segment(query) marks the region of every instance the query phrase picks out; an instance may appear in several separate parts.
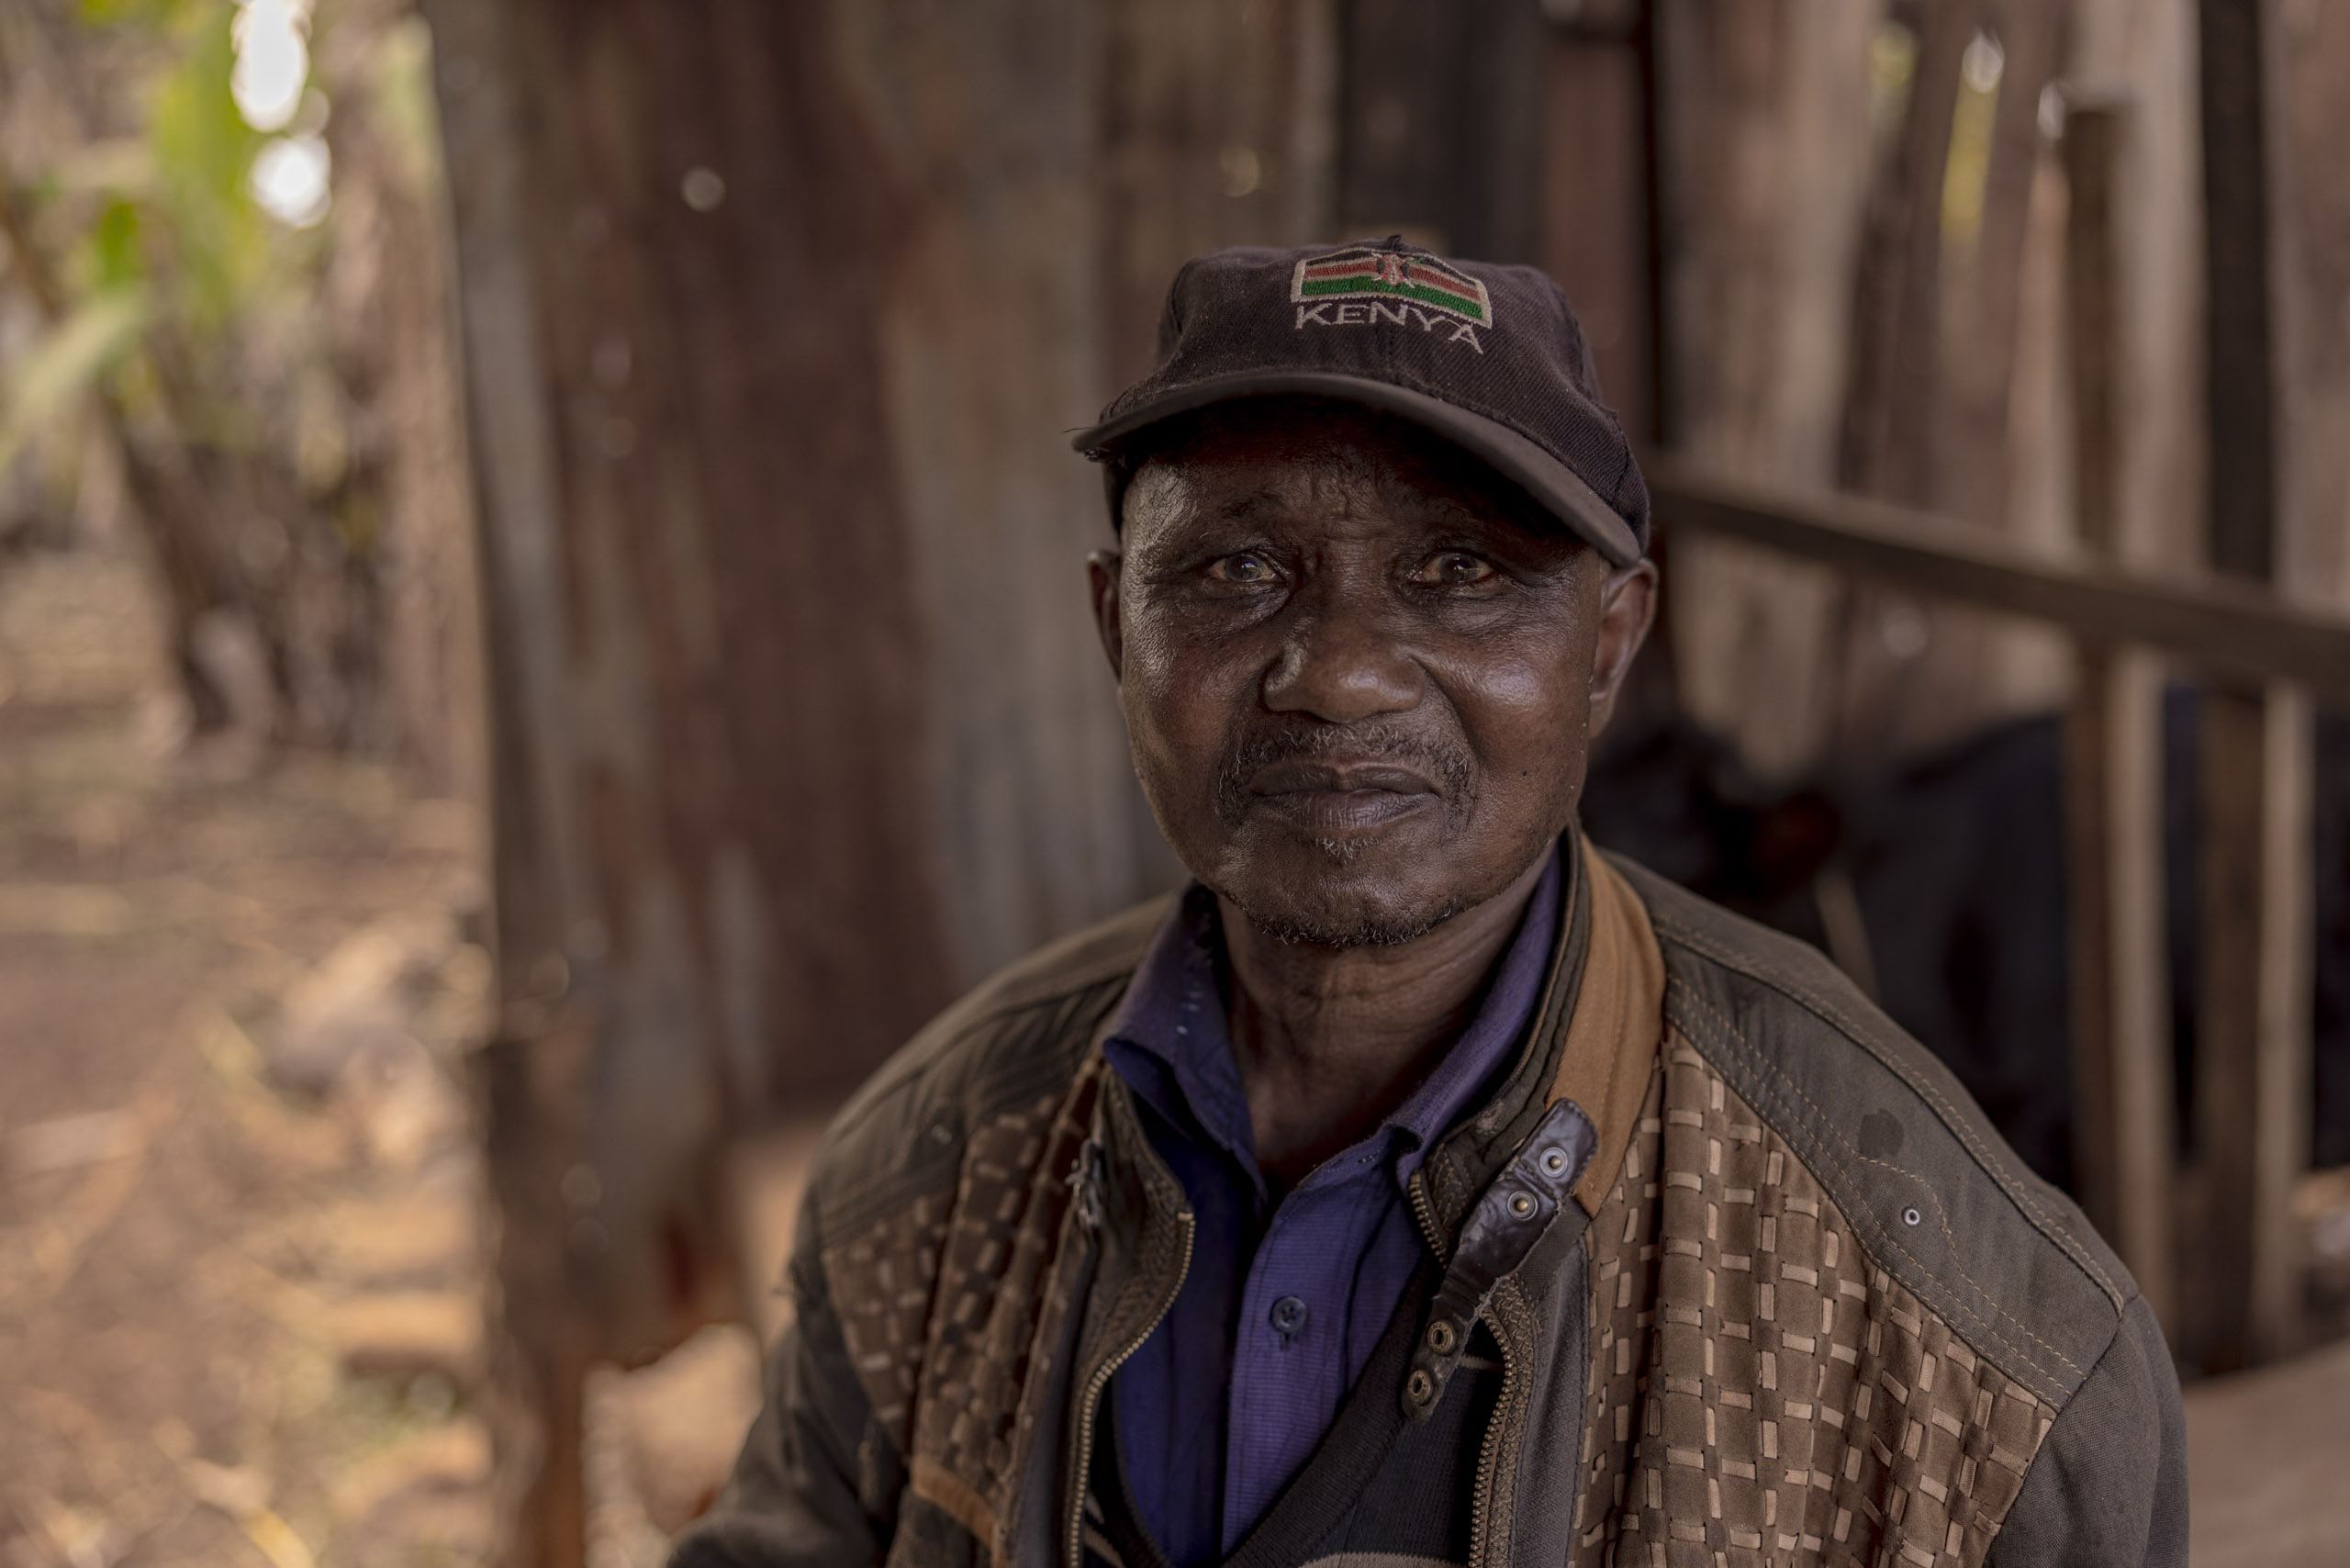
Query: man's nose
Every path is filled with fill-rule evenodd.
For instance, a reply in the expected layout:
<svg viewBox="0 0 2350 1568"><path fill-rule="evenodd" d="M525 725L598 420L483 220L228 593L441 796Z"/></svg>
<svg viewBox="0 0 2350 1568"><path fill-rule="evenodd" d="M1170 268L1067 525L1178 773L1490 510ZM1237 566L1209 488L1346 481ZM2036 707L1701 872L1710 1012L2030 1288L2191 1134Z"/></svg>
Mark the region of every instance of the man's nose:
<svg viewBox="0 0 2350 1568"><path fill-rule="evenodd" d="M1423 695L1424 672L1409 655L1391 610L1377 594L1327 586L1293 609L1279 656L1263 681L1263 700L1270 711L1306 714L1327 722L1344 723L1415 708Z"/></svg>

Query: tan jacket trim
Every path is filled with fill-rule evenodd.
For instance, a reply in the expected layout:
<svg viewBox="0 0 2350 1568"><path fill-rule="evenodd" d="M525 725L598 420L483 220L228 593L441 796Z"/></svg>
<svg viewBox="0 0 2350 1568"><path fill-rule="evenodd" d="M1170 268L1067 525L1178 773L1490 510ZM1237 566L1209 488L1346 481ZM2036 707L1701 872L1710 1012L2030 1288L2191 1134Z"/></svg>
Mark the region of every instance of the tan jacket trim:
<svg viewBox="0 0 2350 1568"><path fill-rule="evenodd" d="M1571 1099L1586 1113L1598 1134L1598 1147L1574 1193L1586 1213L1595 1215L1617 1182L1664 1036L1665 964L1644 904L1620 874L1584 842L1581 859L1590 888L1590 933L1583 970L1550 1100Z"/></svg>
<svg viewBox="0 0 2350 1568"><path fill-rule="evenodd" d="M979 1493L953 1471L927 1456L915 1455L909 1469L909 1488L912 1495L932 1504L971 1532L986 1550L991 1551L997 1536L997 1519Z"/></svg>

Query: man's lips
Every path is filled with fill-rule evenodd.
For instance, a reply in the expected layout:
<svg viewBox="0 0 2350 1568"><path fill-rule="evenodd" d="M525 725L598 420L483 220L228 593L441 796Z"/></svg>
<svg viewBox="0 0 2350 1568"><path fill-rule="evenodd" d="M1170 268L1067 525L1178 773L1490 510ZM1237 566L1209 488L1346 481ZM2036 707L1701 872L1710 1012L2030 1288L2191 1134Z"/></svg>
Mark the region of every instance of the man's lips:
<svg viewBox="0 0 2350 1568"><path fill-rule="evenodd" d="M1319 833L1375 827L1441 802L1436 782L1415 769L1386 761L1341 762L1326 759L1292 759L1268 765L1249 778L1245 793L1270 812Z"/></svg>
<svg viewBox="0 0 2350 1568"><path fill-rule="evenodd" d="M1391 761L1346 762L1325 759L1292 759L1269 764L1249 778L1248 793L1262 796L1302 794L1382 792L1402 795L1436 795L1438 785L1423 773Z"/></svg>

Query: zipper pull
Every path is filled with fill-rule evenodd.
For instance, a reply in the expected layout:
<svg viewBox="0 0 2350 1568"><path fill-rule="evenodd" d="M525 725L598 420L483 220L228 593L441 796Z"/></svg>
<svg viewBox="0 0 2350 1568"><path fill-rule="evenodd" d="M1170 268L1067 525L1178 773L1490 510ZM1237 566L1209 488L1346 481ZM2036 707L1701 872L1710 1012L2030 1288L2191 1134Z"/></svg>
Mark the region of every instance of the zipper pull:
<svg viewBox="0 0 2350 1568"><path fill-rule="evenodd" d="M1088 1231L1100 1231L1105 1211L1106 1164L1104 1152L1097 1136L1090 1136L1080 1149L1073 1182L1079 1222Z"/></svg>
<svg viewBox="0 0 2350 1568"><path fill-rule="evenodd" d="M1464 1223L1401 1393L1404 1415L1416 1424L1432 1415L1496 1285L1520 1267L1563 1212L1574 1186L1596 1149L1596 1131L1583 1111L1569 1099L1555 1103L1475 1204Z"/></svg>

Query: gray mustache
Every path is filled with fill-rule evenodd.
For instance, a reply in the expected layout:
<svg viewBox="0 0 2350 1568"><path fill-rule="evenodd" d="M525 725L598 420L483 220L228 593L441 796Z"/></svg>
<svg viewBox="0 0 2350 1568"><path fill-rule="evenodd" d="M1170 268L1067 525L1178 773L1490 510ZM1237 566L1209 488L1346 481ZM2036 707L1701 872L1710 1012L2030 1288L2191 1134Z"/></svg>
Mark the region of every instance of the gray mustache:
<svg viewBox="0 0 2350 1568"><path fill-rule="evenodd" d="M1449 808L1456 813L1466 805L1473 791L1475 770L1472 759L1461 747L1394 724L1375 722L1357 725L1321 725L1284 729L1248 736L1236 745L1220 769L1217 789L1217 810L1227 821L1236 820L1247 807L1248 783L1259 771L1273 764L1296 761L1314 762L1341 757L1349 762L1380 762L1408 767L1430 777Z"/></svg>

